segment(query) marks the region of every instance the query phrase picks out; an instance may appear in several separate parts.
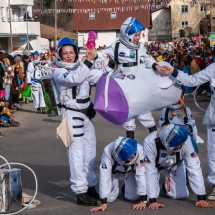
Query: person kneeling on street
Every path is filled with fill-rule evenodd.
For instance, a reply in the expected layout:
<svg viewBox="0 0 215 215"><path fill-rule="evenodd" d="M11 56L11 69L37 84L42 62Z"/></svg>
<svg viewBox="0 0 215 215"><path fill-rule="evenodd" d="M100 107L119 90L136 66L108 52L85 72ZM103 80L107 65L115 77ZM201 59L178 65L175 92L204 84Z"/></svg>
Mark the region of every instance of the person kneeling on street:
<svg viewBox="0 0 215 215"><path fill-rule="evenodd" d="M120 137L105 147L101 160L100 169L100 174L99 193L101 200L102 205L94 208L90 210L92 212L103 211L107 209L107 202L113 202L117 197L119 193L119 177L122 175L124 178L125 187L124 192L124 196L127 200L134 201L141 201L137 204L133 205L133 209L141 209L146 208L147 198L146 192L145 177L145 168L143 151L142 146L138 144L136 140L129 138L124 137Z"/></svg>
<svg viewBox="0 0 215 215"><path fill-rule="evenodd" d="M173 124L168 125L163 127L158 131L153 132L147 136L142 144L145 157L146 179L147 193L149 200L149 209L156 209L165 207L157 202L160 190L159 185L159 178L158 176L161 170L163 170L165 179L165 185L163 185L163 189L170 198L177 199L188 198L189 192L186 183L186 169L188 173L189 183L193 192L197 195L197 199L196 206L205 207L210 207L206 201L206 193L205 188L204 181L200 164L200 160L198 155L194 148L195 143L193 143L194 140L189 136L188 131L181 127L177 125Z"/></svg>

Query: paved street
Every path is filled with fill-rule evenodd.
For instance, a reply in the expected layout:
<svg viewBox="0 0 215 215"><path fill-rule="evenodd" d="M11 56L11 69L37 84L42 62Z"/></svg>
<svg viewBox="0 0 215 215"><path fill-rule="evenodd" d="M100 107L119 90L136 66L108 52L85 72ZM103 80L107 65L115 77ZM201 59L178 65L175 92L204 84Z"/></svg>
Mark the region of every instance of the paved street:
<svg viewBox="0 0 215 215"><path fill-rule="evenodd" d="M69 170L65 148L61 140L56 138L56 128L60 122L60 118L56 117L50 118L45 115L40 115L36 114L32 103L28 105L24 104L22 111L18 111L14 114L15 120L21 122L21 126L17 128L5 128L0 130L6 136L0 138L0 155L4 156L9 162L21 162L31 167L35 172L38 178L39 187L39 191L36 199L40 200L42 204L33 209L26 210L21 214L32 215L44 215L85 214L89 214L90 207L78 206L75 203L75 195L71 192L69 178ZM96 214L109 214L113 215L126 214L153 214L166 215L175 214L179 215L186 214L192 215L203 214L214 214L215 208L205 209L193 207L196 197L191 191L189 199L179 200L172 200L166 197L162 190L160 194L159 202L164 204L165 208L157 211L143 210L145 211L133 211L131 202L124 200L121 194L114 203L108 204L108 210L104 212L99 212ZM124 129L120 126L115 126L104 120L98 113L95 120L95 125L97 137L97 158L95 167L97 175L101 155L105 146L114 140L120 135L125 135ZM202 121L204 113L197 108L192 100L192 96L187 96L185 100L191 109L196 120L199 136L206 141L206 128L202 125ZM199 153L207 190L207 194L211 192L211 185L208 184L206 179L207 173L206 143L199 145ZM23 169L22 178L23 176L23 187L25 192L32 195L35 187L33 178L31 174L28 170ZM138 142L142 142L148 133L148 129L143 128L137 121L137 129L135 135ZM153 111L153 115L157 122L161 111ZM203 101L203 106L207 105ZM161 179L161 184L163 183Z"/></svg>

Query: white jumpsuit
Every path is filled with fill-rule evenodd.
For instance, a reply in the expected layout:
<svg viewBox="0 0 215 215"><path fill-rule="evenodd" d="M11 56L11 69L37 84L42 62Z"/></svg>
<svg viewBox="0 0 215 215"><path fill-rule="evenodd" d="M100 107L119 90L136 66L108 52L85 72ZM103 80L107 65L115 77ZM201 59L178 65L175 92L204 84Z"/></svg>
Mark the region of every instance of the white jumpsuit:
<svg viewBox="0 0 215 215"><path fill-rule="evenodd" d="M67 149L68 158L70 169L70 180L72 184L71 189L77 194L83 193L87 192L88 188L94 186L98 183L94 169L94 165L96 157L96 140L95 131L92 118L91 120L83 113L71 110L65 110L63 107L62 117L68 116L68 121L75 140ZM53 85L56 97L56 102L59 103L62 98L63 91L66 90L66 94L64 104L67 107L79 110L85 109L90 105L91 101L89 95L90 87L89 82L97 82L99 78L103 73L102 70L89 70L93 66L88 60L87 63L81 63L77 69L69 71L63 68L59 68L55 70L52 80L54 83ZM72 88L76 86L76 99L73 98Z"/></svg>
<svg viewBox="0 0 215 215"><path fill-rule="evenodd" d="M42 88L40 81L40 78L43 76L41 71L37 65L32 62L31 61L28 65L27 72L27 79L28 83L32 85L32 89L33 101L35 108L46 108L45 103Z"/></svg>
<svg viewBox="0 0 215 215"><path fill-rule="evenodd" d="M190 108L183 106L184 110L186 107L186 111L180 112L180 109L175 110L175 111L168 109L169 111L168 116L166 116L167 112L167 107L163 108L162 111L161 115L158 122L159 127L161 127L163 125L171 123L172 124L181 125L191 133L195 141L197 142L197 130L194 117L192 116ZM188 120L186 124L184 123L184 119L185 115L188 119ZM173 113L178 115L176 116L170 113L173 112L175 112ZM191 127L192 129L189 128Z"/></svg>
<svg viewBox="0 0 215 215"><path fill-rule="evenodd" d="M185 73L181 71L178 71L178 76L177 74L176 80L186 86L192 87L200 85L209 81L210 83L211 88L212 92L214 92L215 82L215 65L214 63L210 65L205 69L193 75L189 76ZM213 125L207 125L207 154L209 171L208 180L211 184L215 185L215 124L211 124ZM212 95L215 96L215 94Z"/></svg>
<svg viewBox="0 0 215 215"><path fill-rule="evenodd" d="M132 201L140 199L140 196L146 196L145 173L145 168L143 151L142 147L138 143L137 149L139 156L135 164L136 168L134 172L131 167L132 166L127 167L123 167L121 164L117 163L116 168L112 169L116 161L112 158L112 152L114 145L114 141L105 147L101 160L100 169L99 195L101 199L107 199L107 202L113 202L117 197L119 193L119 176L123 176L125 184L125 198Z"/></svg>
<svg viewBox="0 0 215 215"><path fill-rule="evenodd" d="M165 183L166 193L169 197L174 199L187 198L189 194L188 189L186 185L186 173L185 166L188 172L189 183L193 191L197 196L198 200L204 199L206 198L206 194L202 172L200 165L200 161L198 156L193 147L190 137L188 137L180 152L180 162L176 163L176 153L170 153L169 151L160 149L160 153L158 159L158 164L164 168ZM159 183L160 172L156 167L157 150L155 142L155 138L157 138L157 132L155 131L148 135L145 139L142 144L143 148L143 152L145 156L146 176L146 181L147 193L150 203L155 202L159 195L160 188ZM167 159L169 155L173 158L173 162L170 164ZM176 164L170 171L168 170L175 164ZM169 178L170 182L168 185L168 179Z"/></svg>
<svg viewBox="0 0 215 215"><path fill-rule="evenodd" d="M138 67L136 66L127 67L123 67L122 63L136 62L136 50L127 47L121 43L120 43L118 51L118 59L121 64L118 65L118 71L121 71L123 75L127 75L132 74L136 72L138 72ZM146 68L151 68L152 64L156 62L151 56L147 55L146 50L146 49L143 44L144 43L140 43L140 46L138 50L138 55L139 55L138 59L140 60L139 71L139 72L144 72L145 67ZM138 119L143 126L147 128L154 127L155 123L154 119L151 113L152 112L141 115L138 116ZM114 52L116 44L116 42L111 44L108 48L98 52L98 59L95 61L103 61L107 56L108 54L113 60L114 58ZM126 130L130 131L134 131L136 128L135 119L131 119L123 124L123 126Z"/></svg>

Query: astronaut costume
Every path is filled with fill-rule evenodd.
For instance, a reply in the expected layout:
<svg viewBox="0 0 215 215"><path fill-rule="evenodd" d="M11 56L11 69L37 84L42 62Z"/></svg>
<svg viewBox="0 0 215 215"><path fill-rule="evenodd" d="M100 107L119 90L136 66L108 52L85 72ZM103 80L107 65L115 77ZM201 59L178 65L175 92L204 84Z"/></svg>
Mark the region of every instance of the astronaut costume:
<svg viewBox="0 0 215 215"><path fill-rule="evenodd" d="M36 60L32 59L32 63L31 61L28 65L27 72L27 81L29 85L32 85L32 89L33 101L35 108L37 108L39 114L40 111L40 108L42 108L42 113L46 113L45 110L45 103L42 88L40 81L41 76L42 78L42 73L40 68L38 66L40 65L39 58ZM39 52L37 51L35 51L34 54L35 55L39 56Z"/></svg>
<svg viewBox="0 0 215 215"><path fill-rule="evenodd" d="M125 191L124 195L127 200L135 201L138 200L143 201L147 201L145 181L145 168L143 151L141 145L138 144L136 140L130 138L122 137L118 137L115 141L107 145L104 150L101 160L100 169L100 174L99 193L102 204L109 202L113 202L117 197L119 193L119 177L123 176L125 184ZM133 156L131 155L136 155L130 163L124 162Z"/></svg>
<svg viewBox="0 0 215 215"><path fill-rule="evenodd" d="M151 68L152 64L156 62L153 58L146 53L146 49L143 43L139 42L136 46L133 42L133 38L136 33L144 29L141 23L135 18L129 16L124 22L121 27L120 32L120 40L111 44L108 48L98 52L98 59L95 61L103 61L108 55L114 60L117 65L117 70L123 74L127 76L139 71L140 72L145 68ZM150 132L156 129L156 125L153 117L151 113L148 113L138 116L139 120L144 127L149 128ZM136 128L135 119L132 119L123 124L123 125L127 132L128 137L134 138L134 131Z"/></svg>
<svg viewBox="0 0 215 215"><path fill-rule="evenodd" d="M210 82L211 90L213 93L211 100L204 118L203 122L207 127L207 153L209 172L208 176L208 180L213 186L213 192L208 197L209 200L215 200L215 120L214 116L215 98L214 90L215 84L215 64L211 64L205 69L193 75L189 76L185 73L181 71L174 70L172 74L176 79L177 81L186 86L192 87L200 85L209 81Z"/></svg>
<svg viewBox="0 0 215 215"><path fill-rule="evenodd" d="M195 120L191 113L191 111L188 107L183 105L182 103L178 103L178 104L171 105L162 109L162 112L158 123L159 127L161 127L168 124L175 124L180 125L186 129L188 130L188 131L197 143L197 129L195 124Z"/></svg>
<svg viewBox="0 0 215 215"><path fill-rule="evenodd" d="M145 156L146 178L147 193L149 200L150 204L156 202L159 195L160 188L159 183L160 170L164 171L165 182L165 186L166 194L171 198L176 199L187 198L189 194L186 184L186 168L188 172L189 183L193 191L197 196L198 201L206 199L206 194L202 172L200 165L200 161L198 155L194 149L191 138L188 133L185 129L177 125L169 124L158 132L154 132L148 135L145 139L142 144L143 148L143 152Z"/></svg>
<svg viewBox="0 0 215 215"><path fill-rule="evenodd" d="M72 184L71 187L72 191L77 194L77 204L95 205L96 201L88 198L93 197L89 192L90 188L95 186L98 182L94 169L94 165L96 157L96 140L95 131L92 119L95 115L92 105L90 95L90 87L89 83L96 83L101 75L103 74L102 70L90 70L93 64L86 59L83 63L79 63L78 58L78 49L76 44L69 38L65 37L60 40L58 45L56 54L57 58L56 64L58 68L54 72L52 79L55 95L56 103L60 105L65 92L64 105L61 109L62 117L68 116L68 121L75 140L67 149L68 158L70 167L70 180ZM76 53L76 58L74 63L68 63L63 61L59 55L59 50L65 45L69 45L73 46ZM90 194L88 197L86 193Z"/></svg>

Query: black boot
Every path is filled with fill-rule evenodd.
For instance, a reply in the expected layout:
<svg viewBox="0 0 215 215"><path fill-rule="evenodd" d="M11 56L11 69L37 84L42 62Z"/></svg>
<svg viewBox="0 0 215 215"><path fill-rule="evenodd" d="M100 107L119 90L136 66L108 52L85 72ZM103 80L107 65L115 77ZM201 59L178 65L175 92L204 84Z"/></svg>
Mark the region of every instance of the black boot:
<svg viewBox="0 0 215 215"><path fill-rule="evenodd" d="M40 114L41 113L41 109L39 108L37 108L37 113Z"/></svg>
<svg viewBox="0 0 215 215"><path fill-rule="evenodd" d="M78 205L91 206L95 206L97 205L97 201L93 199L93 198L88 195L88 193L80 193L82 194L77 194L77 203Z"/></svg>
<svg viewBox="0 0 215 215"><path fill-rule="evenodd" d="M157 131L157 128L155 124L153 127L147 128L149 129L149 133L152 133L153 131Z"/></svg>
<svg viewBox="0 0 215 215"><path fill-rule="evenodd" d="M94 185L93 187L89 187L87 191L87 194L94 199L98 200L99 199L100 199L99 195L96 190Z"/></svg>
<svg viewBox="0 0 215 215"><path fill-rule="evenodd" d="M126 135L129 139L130 138L134 139L134 131L126 131Z"/></svg>

